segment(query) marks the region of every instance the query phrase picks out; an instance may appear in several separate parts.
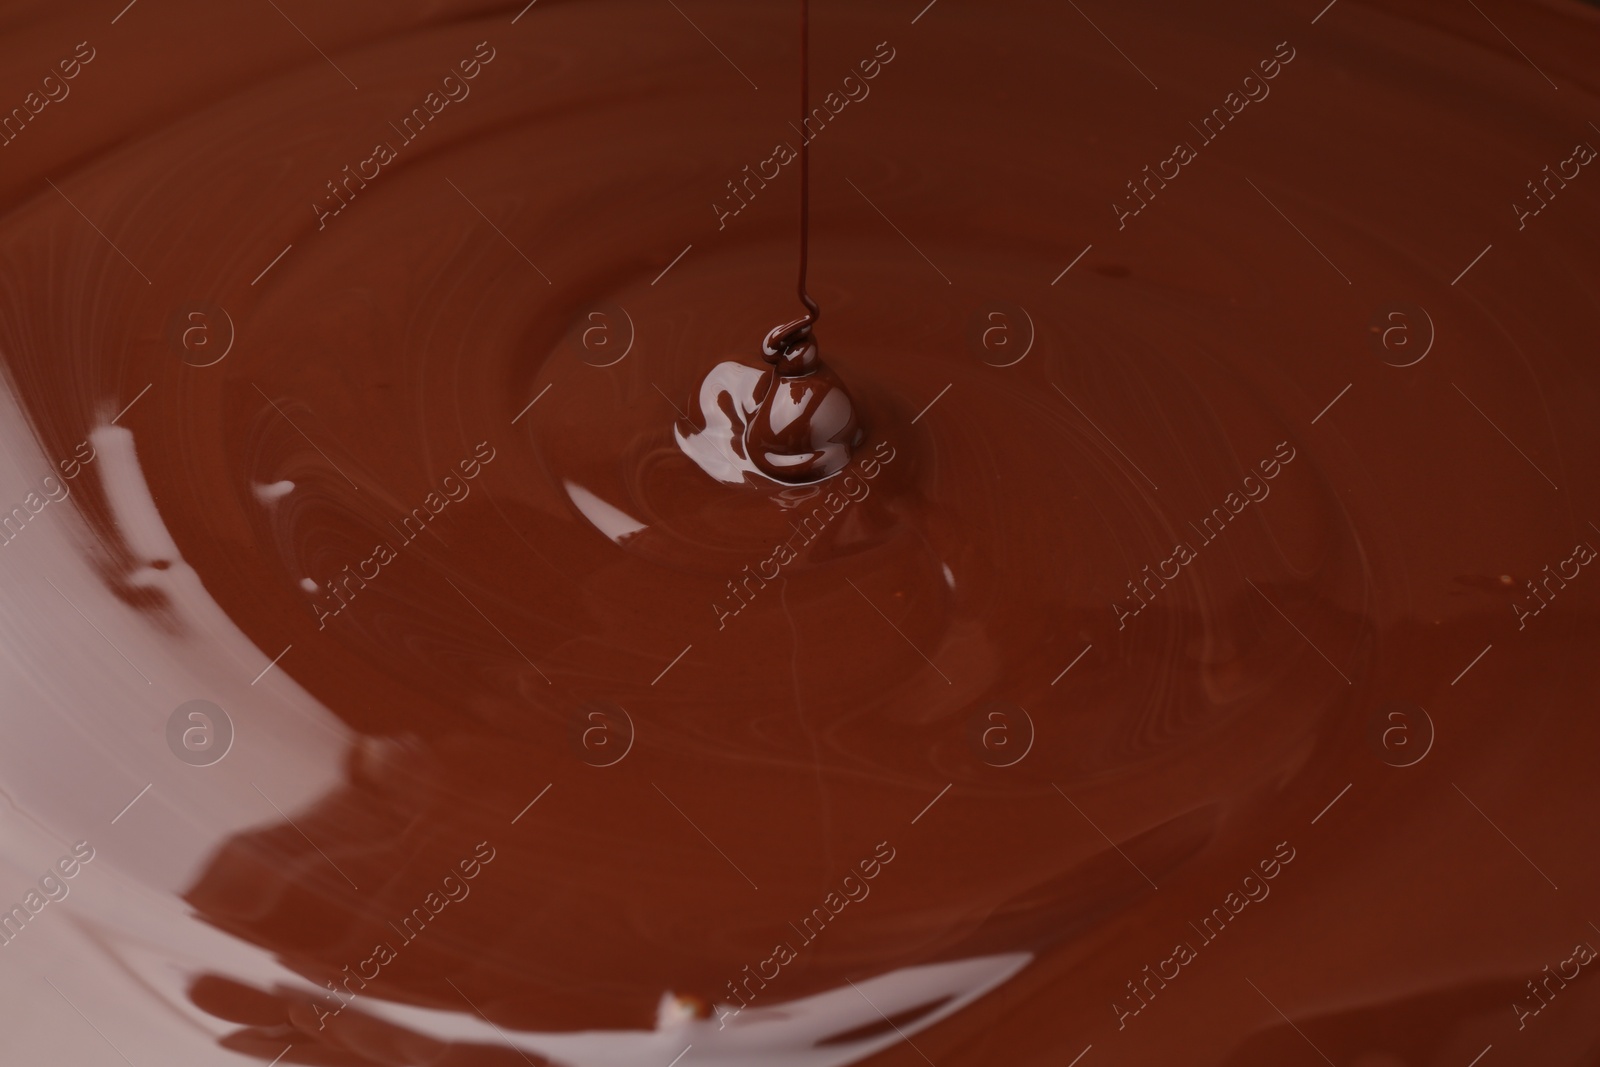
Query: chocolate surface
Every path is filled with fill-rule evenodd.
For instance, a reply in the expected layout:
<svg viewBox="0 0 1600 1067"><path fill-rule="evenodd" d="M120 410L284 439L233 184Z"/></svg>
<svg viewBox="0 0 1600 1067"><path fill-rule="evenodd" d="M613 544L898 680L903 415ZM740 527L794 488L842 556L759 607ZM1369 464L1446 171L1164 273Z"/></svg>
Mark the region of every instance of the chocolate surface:
<svg viewBox="0 0 1600 1067"><path fill-rule="evenodd" d="M0 665L9 744L1 746L0 993L17 1062L405 1064L1193 1064L1382 1066L1600 1063L1596 753L1596 331L1600 11L1568 0L1449 6L1401 0L1283 5L815 4L810 16L811 121L794 126L795 5L625 0L224 5L145 1L99 9L11 3L0 43L0 255L3 259ZM832 478L788 487L754 475L723 447L760 394L760 339L793 316L800 139L811 141L809 290L826 314L822 359L851 395L862 437Z"/></svg>

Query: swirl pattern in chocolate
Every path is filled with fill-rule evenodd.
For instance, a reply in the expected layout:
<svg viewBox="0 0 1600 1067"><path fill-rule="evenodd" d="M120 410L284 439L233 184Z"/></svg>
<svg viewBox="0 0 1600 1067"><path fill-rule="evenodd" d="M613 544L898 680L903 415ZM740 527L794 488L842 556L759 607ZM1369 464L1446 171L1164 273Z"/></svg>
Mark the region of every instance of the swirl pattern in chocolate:
<svg viewBox="0 0 1600 1067"><path fill-rule="evenodd" d="M813 120L794 129L792 5L614 0L223 5L140 1L93 9L11 4L0 122L3 656L9 740L0 758L6 869L0 960L22 1061L384 1065L831 1064L1589 1064L1600 1051L1596 1019L1593 754L1595 473L1595 86L1600 13L1570 0L1449 6L1394 0L1275 5L819 4L812 13ZM700 384L793 313L795 148L811 138L810 290L827 312L823 358L852 396L864 436L835 476L807 486L719 481L679 445L731 411Z"/></svg>

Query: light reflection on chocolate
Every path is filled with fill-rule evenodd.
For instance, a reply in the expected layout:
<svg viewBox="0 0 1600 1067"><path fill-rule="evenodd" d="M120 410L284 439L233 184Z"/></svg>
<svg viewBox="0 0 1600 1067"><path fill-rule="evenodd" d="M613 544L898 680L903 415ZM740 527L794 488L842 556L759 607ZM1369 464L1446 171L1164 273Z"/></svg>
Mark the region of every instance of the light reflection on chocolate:
<svg viewBox="0 0 1600 1067"><path fill-rule="evenodd" d="M849 388L867 435L844 473L810 486L726 485L684 454L672 432L730 412L700 385L791 311L794 168L731 214L725 177L790 140L791 5L585 3L221 7L181 2L38 12L0 40L16 101L85 37L95 60L2 148L5 279L0 641L10 736L0 755L11 901L78 840L97 857L0 952L18 1057L97 1063L107 1040L141 1063L478 1064L698 1063L1069 1063L1344 1064L1592 1061L1600 981L1583 971L1526 1020L1529 984L1595 936L1593 656L1599 586L1559 568L1595 540L1592 340L1600 212L1580 174L1531 217L1527 179L1589 142L1596 12L1568 4L1448 11L1408 1L1134 11L1042 4L819 7L813 28L817 85L877 54L893 73L830 113L814 148L811 283L827 314L826 363ZM1283 43L1294 63L1127 222L1127 183ZM1162 988L1152 974L1280 841L1296 860ZM223 758L195 766L168 749L167 720L190 700L223 708L234 734ZM996 703L1026 710L1033 744L1017 762L995 759L973 717ZM1431 747L1415 762L1372 728L1392 704L1425 709ZM882 841L897 853L861 900L826 902ZM992 348L993 313L1024 312L1026 358ZM1283 441L1295 452L1258 501L1244 481ZM809 940L793 926L822 906L828 929Z"/></svg>

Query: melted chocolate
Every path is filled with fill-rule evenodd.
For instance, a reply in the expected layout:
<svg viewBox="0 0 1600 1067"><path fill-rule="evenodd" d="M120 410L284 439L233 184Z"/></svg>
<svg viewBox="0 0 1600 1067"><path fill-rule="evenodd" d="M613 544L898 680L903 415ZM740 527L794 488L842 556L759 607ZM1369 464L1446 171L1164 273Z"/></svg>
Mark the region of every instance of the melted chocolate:
<svg viewBox="0 0 1600 1067"><path fill-rule="evenodd" d="M807 311L801 318L771 329L762 343L762 354L773 368L758 379L742 374L738 364L719 364L704 381L690 417L702 428L687 435L678 431L679 446L719 481L731 481L728 472L759 473L781 483L808 484L841 472L865 435L849 392L822 367L812 332L821 312L807 290L810 226L809 158L811 138L804 127L811 113L809 90L809 1L800 0L800 132L798 298Z"/></svg>
<svg viewBox="0 0 1600 1067"><path fill-rule="evenodd" d="M1409 1065L1594 1062L1600 982L1579 948L1600 943L1593 784L1596 600L1594 316L1600 205L1586 175L1600 24L1588 7L1358 3L1179 5L837 4L817 12L813 282L829 317L827 355L869 434L826 481L780 485L734 445L766 400L824 419L775 368L734 363L781 318L793 257L794 127L763 59L795 47L789 8L727 3L174 4L38 10L0 39L15 117L4 139L0 551L7 740L0 763L11 923L0 942L12 1059L202 1064L735 1064ZM854 433L844 417L797 446L831 468Z"/></svg>

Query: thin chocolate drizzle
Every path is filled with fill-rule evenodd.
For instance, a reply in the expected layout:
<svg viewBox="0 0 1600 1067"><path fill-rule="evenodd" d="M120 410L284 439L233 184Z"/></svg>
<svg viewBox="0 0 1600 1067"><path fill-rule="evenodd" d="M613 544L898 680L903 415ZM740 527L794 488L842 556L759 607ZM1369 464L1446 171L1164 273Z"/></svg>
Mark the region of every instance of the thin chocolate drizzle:
<svg viewBox="0 0 1600 1067"><path fill-rule="evenodd" d="M770 369L756 374L739 364L721 363L703 380L698 399L705 417L700 432L677 436L680 446L709 473L723 481L740 481L750 474L789 484L813 483L843 471L864 436L852 397L839 381L822 365L812 330L821 313L807 290L809 238L809 137L802 135L800 151L800 214L797 294L807 313L766 333L761 352ZM802 131L809 109L808 0L800 0L800 114Z"/></svg>
<svg viewBox="0 0 1600 1067"><path fill-rule="evenodd" d="M799 319L776 327L767 334L763 344L763 353L771 361L792 345L810 338L813 327L820 317L820 308L808 293L807 278L809 242L809 137L804 134L805 122L809 112L809 0L800 0L800 128L802 132L799 151L800 173L800 215L797 295L808 312Z"/></svg>

